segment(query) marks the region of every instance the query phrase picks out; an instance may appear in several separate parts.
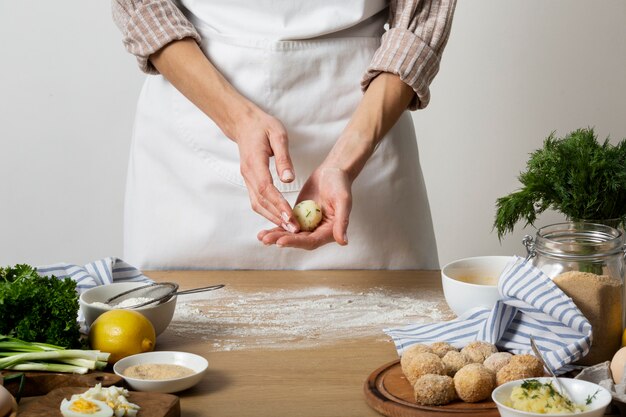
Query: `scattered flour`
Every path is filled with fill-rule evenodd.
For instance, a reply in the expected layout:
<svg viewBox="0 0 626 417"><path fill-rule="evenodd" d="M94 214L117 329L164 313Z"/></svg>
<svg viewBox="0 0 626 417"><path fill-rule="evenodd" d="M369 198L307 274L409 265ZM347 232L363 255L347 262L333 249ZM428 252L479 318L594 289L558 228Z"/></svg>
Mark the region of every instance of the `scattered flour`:
<svg viewBox="0 0 626 417"><path fill-rule="evenodd" d="M324 287L302 290L285 290L262 292L238 292L225 289L207 294L196 294L178 298L175 315L168 329L180 337L199 339L210 342L216 350L234 350L262 348L308 347L331 343L341 339L378 336L382 339L388 339L381 329L391 326L448 320L455 316L448 308L440 292L423 291L414 298L379 288L374 288L365 292L354 292Z"/></svg>

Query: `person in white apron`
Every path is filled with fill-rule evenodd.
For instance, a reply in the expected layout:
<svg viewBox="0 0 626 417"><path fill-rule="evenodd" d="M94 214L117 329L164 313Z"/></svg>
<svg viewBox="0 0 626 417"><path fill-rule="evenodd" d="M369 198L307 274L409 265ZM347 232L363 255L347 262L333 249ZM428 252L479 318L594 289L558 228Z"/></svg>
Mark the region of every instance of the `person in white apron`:
<svg viewBox="0 0 626 417"><path fill-rule="evenodd" d="M428 100L428 84L437 71L439 56L448 36L454 1L408 1L411 14L393 2L391 22L415 31L421 16L434 46L407 44L393 27L383 36L396 36L397 40L380 46L390 6L383 0L320 1L266 0L183 0L176 6L168 0L144 3L139 0L113 0L118 23L124 29L126 46L151 70L153 63L163 75L148 77L139 97L128 171L125 211L124 258L129 263L146 269L433 269L438 267L436 245L411 117L404 111L412 97L414 107L424 107ZM383 83L397 83L402 76L378 73L371 62L395 41L402 69L412 60L433 70L416 81L422 97L402 83L403 90L387 90ZM310 234L298 231L291 209L297 201L314 197L323 207L327 225ZM367 69L370 75L368 91L363 95L359 81ZM385 120L374 122L371 111L378 103ZM136 53L142 42L156 50L152 55ZM162 30L150 29L146 19L157 19ZM191 29L199 46L183 33ZM248 112L232 112L239 102ZM224 96L235 97L225 105L220 101ZM418 21L401 22L408 14ZM169 30L174 34L171 39L164 35Z"/></svg>

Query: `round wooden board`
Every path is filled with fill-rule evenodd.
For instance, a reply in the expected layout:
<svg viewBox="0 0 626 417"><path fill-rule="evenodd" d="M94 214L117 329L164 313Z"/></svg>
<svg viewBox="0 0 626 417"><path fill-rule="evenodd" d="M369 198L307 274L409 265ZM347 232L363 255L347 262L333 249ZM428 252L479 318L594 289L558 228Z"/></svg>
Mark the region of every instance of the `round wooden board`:
<svg viewBox="0 0 626 417"><path fill-rule="evenodd" d="M389 417L463 417L468 416L499 417L500 415L493 401L487 400L477 403L469 403L457 401L441 406L422 406L415 403L413 397L413 389L402 373L399 359L382 366L371 373L364 385L364 392L367 404L378 412Z"/></svg>

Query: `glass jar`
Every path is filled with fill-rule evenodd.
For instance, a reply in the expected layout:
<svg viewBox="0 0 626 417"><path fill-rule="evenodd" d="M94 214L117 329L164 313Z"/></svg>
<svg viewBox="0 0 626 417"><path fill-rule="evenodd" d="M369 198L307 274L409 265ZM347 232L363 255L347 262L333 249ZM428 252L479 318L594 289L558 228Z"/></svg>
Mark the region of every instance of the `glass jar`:
<svg viewBox="0 0 626 417"><path fill-rule="evenodd" d="M613 355L621 346L622 334L626 320L624 274L625 276L625 248L623 231L606 225L583 222L568 222L551 225L538 229L535 239L529 236L524 237L524 244L534 265L545 273L571 298L591 324L593 333L593 341L589 354L576 363L582 365L591 365L612 359Z"/></svg>

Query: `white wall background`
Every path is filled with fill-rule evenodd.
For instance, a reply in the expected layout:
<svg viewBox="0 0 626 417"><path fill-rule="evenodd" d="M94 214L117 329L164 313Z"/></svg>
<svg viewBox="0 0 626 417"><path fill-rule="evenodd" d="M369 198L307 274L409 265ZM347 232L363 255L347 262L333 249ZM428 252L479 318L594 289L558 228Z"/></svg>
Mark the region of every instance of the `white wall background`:
<svg viewBox="0 0 626 417"><path fill-rule="evenodd" d="M441 263L472 255L525 253L520 241L524 233L534 234L534 229L520 227L500 243L492 229L495 199L518 188L517 176L531 153L553 129L561 135L580 127L594 126L602 139L610 134L614 141L626 137L626 1L618 0L594 2L587 0L459 0L453 30L440 72L432 87L433 100L427 109L414 114L423 169L427 183ZM143 77L122 47L119 33L111 20L108 1L69 0L62 2L16 2L0 0L0 243L0 265L22 262L40 264L63 261L81 264L105 256L122 256L122 211L125 174L135 103ZM538 226L558 221L558 214L542 215Z"/></svg>

